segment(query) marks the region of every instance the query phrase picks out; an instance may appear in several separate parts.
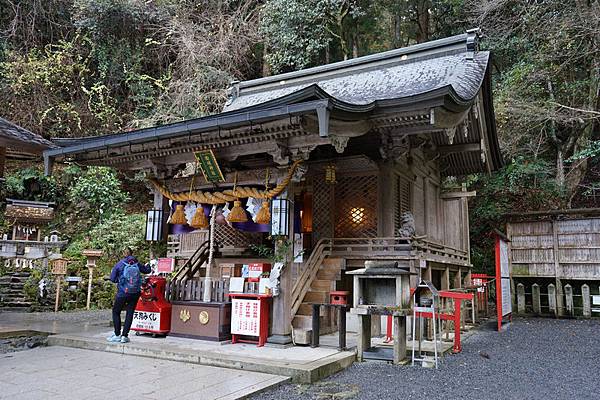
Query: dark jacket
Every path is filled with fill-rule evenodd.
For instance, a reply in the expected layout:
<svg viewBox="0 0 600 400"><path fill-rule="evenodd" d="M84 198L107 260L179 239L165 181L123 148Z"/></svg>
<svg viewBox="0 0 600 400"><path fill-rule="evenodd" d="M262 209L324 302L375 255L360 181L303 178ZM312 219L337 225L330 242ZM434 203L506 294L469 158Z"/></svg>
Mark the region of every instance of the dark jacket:
<svg viewBox="0 0 600 400"><path fill-rule="evenodd" d="M138 263L139 267L141 273L147 274L151 272L151 267L148 265L144 265L138 262L138 260L133 256L127 256L116 263L111 272L110 279L112 282L117 283L118 287L117 293L117 297L125 296L125 291L121 286L119 281L122 274L123 274L123 270L126 264Z"/></svg>

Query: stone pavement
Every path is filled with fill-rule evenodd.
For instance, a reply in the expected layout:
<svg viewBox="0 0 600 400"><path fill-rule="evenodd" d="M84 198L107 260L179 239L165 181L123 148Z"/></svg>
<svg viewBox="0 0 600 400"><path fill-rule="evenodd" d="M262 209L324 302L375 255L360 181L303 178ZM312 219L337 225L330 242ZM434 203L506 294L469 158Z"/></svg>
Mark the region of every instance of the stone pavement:
<svg viewBox="0 0 600 400"><path fill-rule="evenodd" d="M290 378L276 375L191 364L86 350L61 347L48 347L13 353L0 355L0 399L18 400L23 399L112 399L196 399L207 400L216 399L237 399L289 380Z"/></svg>

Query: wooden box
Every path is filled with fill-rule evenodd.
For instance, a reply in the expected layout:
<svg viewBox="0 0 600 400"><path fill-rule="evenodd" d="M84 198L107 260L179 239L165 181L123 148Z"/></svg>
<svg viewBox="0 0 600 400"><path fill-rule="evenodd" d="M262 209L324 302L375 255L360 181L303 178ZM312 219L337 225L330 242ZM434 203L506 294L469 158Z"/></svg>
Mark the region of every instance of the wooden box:
<svg viewBox="0 0 600 400"><path fill-rule="evenodd" d="M223 263L221 264L220 265L220 277L222 278L241 277L242 271L242 265L240 264L227 263Z"/></svg>
<svg viewBox="0 0 600 400"><path fill-rule="evenodd" d="M231 317L231 303L206 302L194 301L174 301L172 304L171 327L170 335L174 336L216 341L225 341L231 338L230 331L231 327L230 323Z"/></svg>

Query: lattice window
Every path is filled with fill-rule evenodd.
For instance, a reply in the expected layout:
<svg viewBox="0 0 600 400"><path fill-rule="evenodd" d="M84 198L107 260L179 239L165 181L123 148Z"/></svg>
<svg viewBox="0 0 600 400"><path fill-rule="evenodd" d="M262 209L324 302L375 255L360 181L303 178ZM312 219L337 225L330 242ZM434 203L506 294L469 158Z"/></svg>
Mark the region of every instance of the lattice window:
<svg viewBox="0 0 600 400"><path fill-rule="evenodd" d="M313 180L313 242L315 243L322 238L331 238L333 235L333 215L332 211L333 205L333 187L325 182L324 175L316 175Z"/></svg>
<svg viewBox="0 0 600 400"><path fill-rule="evenodd" d="M363 176L347 176L338 178L338 182L335 186L335 237L377 237L377 175L365 175Z"/></svg>
<svg viewBox="0 0 600 400"><path fill-rule="evenodd" d="M262 233L246 232L234 228L228 225L215 225L215 240L219 246L230 248L232 247L244 249L248 248L250 244L259 244L262 237Z"/></svg>
<svg viewBox="0 0 600 400"><path fill-rule="evenodd" d="M395 182L394 190L395 192L395 199L394 197L395 205L394 213L395 221L395 231L396 233L401 226L401 217L402 213L406 212L411 211L411 185L410 181L406 178L402 176L397 176Z"/></svg>

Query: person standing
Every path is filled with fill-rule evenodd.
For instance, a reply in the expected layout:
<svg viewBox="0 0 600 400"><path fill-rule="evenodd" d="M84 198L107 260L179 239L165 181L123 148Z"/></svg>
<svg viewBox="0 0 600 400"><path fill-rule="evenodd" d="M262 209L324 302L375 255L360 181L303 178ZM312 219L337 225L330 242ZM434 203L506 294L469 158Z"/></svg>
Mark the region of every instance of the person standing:
<svg viewBox="0 0 600 400"><path fill-rule="evenodd" d="M135 308L141 293L142 273L146 274L151 272L150 265L141 265L134 256L131 248L127 248L124 252L124 256L120 261L116 263L111 272L110 281L117 284L117 292L112 311L114 330L114 334L106 339L110 342L128 343L130 341L128 337L132 322ZM121 313L123 309L127 310L124 324L121 331Z"/></svg>

